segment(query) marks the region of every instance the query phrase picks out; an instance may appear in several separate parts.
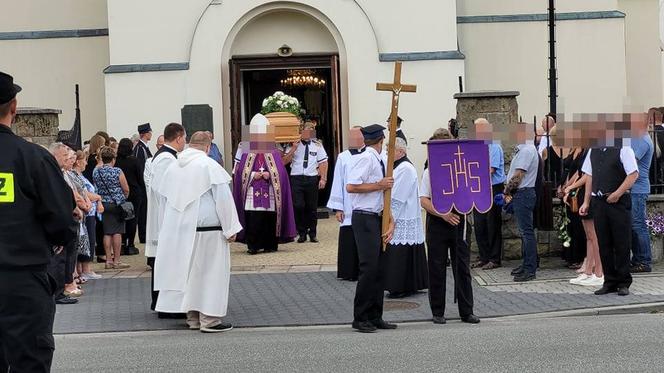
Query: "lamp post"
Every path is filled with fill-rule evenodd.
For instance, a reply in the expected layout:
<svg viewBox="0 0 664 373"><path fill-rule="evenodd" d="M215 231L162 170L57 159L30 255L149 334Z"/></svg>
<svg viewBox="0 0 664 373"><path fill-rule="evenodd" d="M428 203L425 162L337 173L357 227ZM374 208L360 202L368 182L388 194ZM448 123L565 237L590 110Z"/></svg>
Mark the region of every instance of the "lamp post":
<svg viewBox="0 0 664 373"><path fill-rule="evenodd" d="M550 106L549 113L553 115L557 114L557 80L556 57L556 52L555 45L556 47L555 18L555 0L549 0L548 16L549 40L549 101Z"/></svg>

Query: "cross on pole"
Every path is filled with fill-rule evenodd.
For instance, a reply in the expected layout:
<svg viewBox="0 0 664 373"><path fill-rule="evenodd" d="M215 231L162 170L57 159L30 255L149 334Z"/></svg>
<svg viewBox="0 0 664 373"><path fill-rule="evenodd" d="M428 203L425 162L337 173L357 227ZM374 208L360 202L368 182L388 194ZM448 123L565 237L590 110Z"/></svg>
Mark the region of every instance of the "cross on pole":
<svg viewBox="0 0 664 373"><path fill-rule="evenodd" d="M391 111L389 123L389 133L390 133L387 151L388 157L386 168L386 177L393 177L394 156L394 152L396 140L396 134L399 105L399 100L401 92L416 92L417 85L402 84L401 79L401 73L402 63L396 60L395 65L393 83L376 83L376 91L385 91L392 92L392 96ZM391 189L387 189L384 194L384 207L382 221L382 232L384 233L388 230L391 214ZM386 244L383 244L383 250L385 250Z"/></svg>

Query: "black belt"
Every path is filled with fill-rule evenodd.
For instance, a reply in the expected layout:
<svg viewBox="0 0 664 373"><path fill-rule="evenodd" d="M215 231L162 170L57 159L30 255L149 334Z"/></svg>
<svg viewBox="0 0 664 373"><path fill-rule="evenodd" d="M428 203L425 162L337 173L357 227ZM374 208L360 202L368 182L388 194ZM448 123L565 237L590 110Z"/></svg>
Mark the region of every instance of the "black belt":
<svg viewBox="0 0 664 373"><path fill-rule="evenodd" d="M378 216L378 217L382 216L382 213L370 212L371 211L357 210L353 210L353 214L365 215L372 216Z"/></svg>
<svg viewBox="0 0 664 373"><path fill-rule="evenodd" d="M198 232L205 232L218 231L222 231L222 227L220 226L215 226L213 227L197 227L196 230Z"/></svg>

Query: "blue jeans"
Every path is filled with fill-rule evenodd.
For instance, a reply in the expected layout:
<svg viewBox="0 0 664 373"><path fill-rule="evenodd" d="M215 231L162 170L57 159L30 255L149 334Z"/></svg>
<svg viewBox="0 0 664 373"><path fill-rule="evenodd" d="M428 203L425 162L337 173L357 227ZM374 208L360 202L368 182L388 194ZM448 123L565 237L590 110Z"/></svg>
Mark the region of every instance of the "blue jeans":
<svg viewBox="0 0 664 373"><path fill-rule="evenodd" d="M647 213L646 208L646 202L648 198L648 194L635 193L631 193L632 209L632 254L631 265L642 264L650 268L652 260L651 248L648 228L646 224L646 217Z"/></svg>
<svg viewBox="0 0 664 373"><path fill-rule="evenodd" d="M534 231L533 216L536 200L536 193L534 188L524 188L517 191L513 196L512 203L515 217L516 217L519 230L521 235L522 247L522 254L523 262L522 267L525 274L535 274L537 265L537 244Z"/></svg>

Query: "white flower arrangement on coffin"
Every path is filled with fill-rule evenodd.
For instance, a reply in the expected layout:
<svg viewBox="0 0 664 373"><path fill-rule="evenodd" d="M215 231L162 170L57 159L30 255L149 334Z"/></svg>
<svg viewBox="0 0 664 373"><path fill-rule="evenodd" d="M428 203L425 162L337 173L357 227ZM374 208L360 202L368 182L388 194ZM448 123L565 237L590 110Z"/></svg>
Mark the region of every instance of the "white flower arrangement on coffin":
<svg viewBox="0 0 664 373"><path fill-rule="evenodd" d="M301 114L301 107L299 102L297 98L289 96L285 94L281 91L277 91L272 95L263 100L262 105L261 113L265 115L266 114L277 112L287 112L292 114L299 118Z"/></svg>

